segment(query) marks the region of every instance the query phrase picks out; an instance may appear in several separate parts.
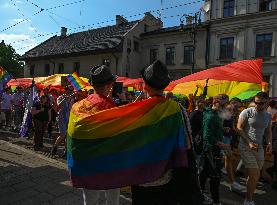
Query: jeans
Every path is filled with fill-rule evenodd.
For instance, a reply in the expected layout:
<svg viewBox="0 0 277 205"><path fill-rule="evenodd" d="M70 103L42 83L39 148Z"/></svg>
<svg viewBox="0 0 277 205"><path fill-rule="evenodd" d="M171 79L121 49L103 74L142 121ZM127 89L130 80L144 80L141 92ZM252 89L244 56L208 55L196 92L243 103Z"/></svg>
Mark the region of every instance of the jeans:
<svg viewBox="0 0 277 205"><path fill-rule="evenodd" d="M101 190L94 190L82 189L83 193L84 205L98 205L99 200L100 196ZM106 199L106 205L119 205L120 188L119 190L119 188L117 189L104 190Z"/></svg>

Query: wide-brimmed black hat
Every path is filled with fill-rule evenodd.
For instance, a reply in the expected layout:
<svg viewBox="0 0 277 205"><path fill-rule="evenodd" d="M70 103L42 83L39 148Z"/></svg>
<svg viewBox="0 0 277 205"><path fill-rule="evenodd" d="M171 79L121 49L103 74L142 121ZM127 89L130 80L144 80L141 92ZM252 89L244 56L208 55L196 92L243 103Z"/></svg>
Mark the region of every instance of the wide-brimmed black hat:
<svg viewBox="0 0 277 205"><path fill-rule="evenodd" d="M164 89L170 83L170 79L168 71L166 65L165 65L160 61L158 60L154 62L154 63L147 67L142 70L141 73L142 77L146 84L153 88L160 89Z"/></svg>
<svg viewBox="0 0 277 205"><path fill-rule="evenodd" d="M95 85L100 85L109 83L115 81L117 77L116 75L112 74L111 70L105 65L99 66L100 65L93 67L90 72L91 74L90 80L90 84Z"/></svg>

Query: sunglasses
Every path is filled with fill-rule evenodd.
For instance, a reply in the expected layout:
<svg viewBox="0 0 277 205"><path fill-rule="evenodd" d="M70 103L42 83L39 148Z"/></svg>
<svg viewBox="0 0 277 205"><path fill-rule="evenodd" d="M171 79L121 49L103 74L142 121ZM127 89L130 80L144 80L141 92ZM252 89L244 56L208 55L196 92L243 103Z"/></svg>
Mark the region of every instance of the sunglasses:
<svg viewBox="0 0 277 205"><path fill-rule="evenodd" d="M261 105L261 106L266 104L266 102L258 102L254 101L255 104L257 105Z"/></svg>

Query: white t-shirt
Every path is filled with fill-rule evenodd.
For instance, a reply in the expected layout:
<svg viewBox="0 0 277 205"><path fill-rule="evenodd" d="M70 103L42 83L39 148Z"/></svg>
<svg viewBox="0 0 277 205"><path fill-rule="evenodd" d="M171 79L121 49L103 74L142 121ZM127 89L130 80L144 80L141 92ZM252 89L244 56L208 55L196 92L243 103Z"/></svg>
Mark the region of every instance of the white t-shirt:
<svg viewBox="0 0 277 205"><path fill-rule="evenodd" d="M8 110L12 109L12 104L13 96L11 94L3 93L2 96L1 109L5 109Z"/></svg>

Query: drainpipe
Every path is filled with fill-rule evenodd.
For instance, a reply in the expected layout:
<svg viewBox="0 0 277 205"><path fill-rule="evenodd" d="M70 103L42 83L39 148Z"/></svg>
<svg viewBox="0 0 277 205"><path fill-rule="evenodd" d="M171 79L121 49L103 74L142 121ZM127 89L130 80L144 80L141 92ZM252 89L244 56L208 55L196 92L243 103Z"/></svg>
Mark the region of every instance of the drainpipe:
<svg viewBox="0 0 277 205"><path fill-rule="evenodd" d="M205 68L208 69L209 65L209 57L210 51L209 53L210 49L210 27L209 29L210 25L211 24L209 24L206 29L207 32L206 37L206 45L205 60Z"/></svg>

